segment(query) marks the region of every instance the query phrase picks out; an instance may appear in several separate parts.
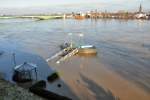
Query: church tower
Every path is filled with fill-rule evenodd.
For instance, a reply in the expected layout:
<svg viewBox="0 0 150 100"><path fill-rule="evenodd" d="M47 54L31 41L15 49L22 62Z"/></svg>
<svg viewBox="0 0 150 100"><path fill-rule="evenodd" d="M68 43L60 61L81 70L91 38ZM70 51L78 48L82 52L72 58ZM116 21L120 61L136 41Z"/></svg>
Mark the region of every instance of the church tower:
<svg viewBox="0 0 150 100"><path fill-rule="evenodd" d="M142 5L140 3L139 12L140 13L142 13Z"/></svg>

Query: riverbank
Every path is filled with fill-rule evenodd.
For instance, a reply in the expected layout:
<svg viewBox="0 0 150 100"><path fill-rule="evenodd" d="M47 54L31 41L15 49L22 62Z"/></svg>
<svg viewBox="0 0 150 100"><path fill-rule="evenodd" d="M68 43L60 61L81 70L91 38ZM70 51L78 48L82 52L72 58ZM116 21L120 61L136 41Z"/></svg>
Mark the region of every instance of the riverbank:
<svg viewBox="0 0 150 100"><path fill-rule="evenodd" d="M32 16L0 16L0 19L7 19L20 18L24 19L25 18L33 19L44 20L57 19L62 19L64 17L60 15L55 15L57 16L53 15L34 15Z"/></svg>
<svg viewBox="0 0 150 100"><path fill-rule="evenodd" d="M29 91L22 88L9 82L4 80L0 74L0 100L44 100L44 99L29 92Z"/></svg>
<svg viewBox="0 0 150 100"><path fill-rule="evenodd" d="M50 76L53 73L56 72L56 70L49 66L45 60L45 59L39 56L40 55L32 54L28 52L23 52L23 51L16 51L14 50L15 53L16 65L19 65L25 62L31 62L35 64L39 67L37 67L37 83L38 81L43 80L46 82L46 87L43 90L40 90L43 91L43 94L45 93L49 93L50 95L48 96L48 94L46 94L47 97L43 96L42 94L41 96L44 98L50 98L50 99L53 98L53 95L50 94L54 94L58 96L58 99L60 96L68 97L68 98L76 98L77 96L71 91L70 87L69 88L67 84L65 84L65 82L60 78L52 82L49 82L47 81L47 77ZM2 81L2 82L0 81L0 84L3 88L0 88L0 92L2 91L6 91L5 88L8 87L8 89L7 92L1 93L0 94L4 94L3 96L0 95L0 97L4 97L2 99L0 98L0 100L12 100L12 99L3 99L4 98L8 96L9 97L7 94L10 94L11 96L13 96L13 94L15 95L14 98L16 97L17 95L22 95L22 94L18 94L19 92L16 90L16 85L10 85L11 83L17 84L17 86L19 86L25 88L27 90L27 93L30 87L34 84L26 83L25 84L14 83L14 81L12 80L12 75L13 75L13 68L14 68L13 57L12 57L12 53L11 53L12 51L5 48L4 48L1 47L1 51L3 51L3 54L0 56L0 73L2 73L3 76L3 79L7 80L7 81ZM39 95L36 90L36 93L33 91L33 93ZM31 99L31 100L37 100L37 99ZM25 100L30 100L30 99L25 99ZM33 77L35 77L33 73ZM19 89L21 91L22 89ZM16 99L13 99L13 100L16 100ZM22 99L19 99L19 100L22 100ZM75 99L75 100L78 100L78 99ZM4 65L5 67L3 67ZM7 84L8 82L9 84ZM10 93L8 93L9 91ZM17 98L19 98L18 96ZM24 98L23 99L24 100Z"/></svg>
<svg viewBox="0 0 150 100"><path fill-rule="evenodd" d="M18 16L16 15L12 15L0 16L0 19L13 19L17 18L24 19L26 18L31 19L43 20L58 19L72 19L81 20L90 19L94 20L103 19L111 19L126 20L150 20L150 15L145 13L90 13L88 14L83 14L83 16L79 14L80 15L76 14L60 14L56 15L58 14L54 15L22 15Z"/></svg>

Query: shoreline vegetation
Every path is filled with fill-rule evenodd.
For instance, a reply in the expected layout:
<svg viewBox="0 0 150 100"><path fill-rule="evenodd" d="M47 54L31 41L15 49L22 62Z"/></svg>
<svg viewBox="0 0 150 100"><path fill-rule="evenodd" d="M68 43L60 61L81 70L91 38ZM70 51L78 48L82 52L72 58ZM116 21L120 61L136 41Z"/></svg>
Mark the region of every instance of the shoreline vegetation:
<svg viewBox="0 0 150 100"><path fill-rule="evenodd" d="M29 88L29 90L27 89L22 88L21 86L17 86L17 85L5 80L2 76L1 72L0 75L0 87L1 85L0 90L0 100L48 100L46 99L50 100L48 99L53 100L72 100L67 97L63 96L62 96L52 92L45 89L46 87L46 82L44 81L40 81L36 83Z"/></svg>
<svg viewBox="0 0 150 100"><path fill-rule="evenodd" d="M20 87L7 81L3 79L1 75L0 76L0 100L46 100L38 96L33 94L34 93L31 93L27 90Z"/></svg>

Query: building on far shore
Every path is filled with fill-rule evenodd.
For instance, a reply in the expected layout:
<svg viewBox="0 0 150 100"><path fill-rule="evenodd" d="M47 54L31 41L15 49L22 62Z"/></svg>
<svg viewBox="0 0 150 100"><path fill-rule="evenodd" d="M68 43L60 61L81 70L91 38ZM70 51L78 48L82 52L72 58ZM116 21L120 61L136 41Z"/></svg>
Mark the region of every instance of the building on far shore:
<svg viewBox="0 0 150 100"><path fill-rule="evenodd" d="M79 19L81 20L89 18L94 19L98 19L102 18L101 19L105 18L110 19L150 19L150 12L149 14L143 11L143 8L141 3L137 12L130 12L122 10L120 10L117 12L107 12L106 10L103 12L99 12L96 8L96 10L89 11L85 13L79 12L81 13L72 13L72 18Z"/></svg>
<svg viewBox="0 0 150 100"><path fill-rule="evenodd" d="M80 20L87 18L86 17L86 15L84 13L80 12L81 13L74 14L74 18Z"/></svg>
<svg viewBox="0 0 150 100"><path fill-rule="evenodd" d="M140 19L148 19L149 17L144 11L143 13L143 9L141 4L140 3L139 10L135 15L135 18Z"/></svg>

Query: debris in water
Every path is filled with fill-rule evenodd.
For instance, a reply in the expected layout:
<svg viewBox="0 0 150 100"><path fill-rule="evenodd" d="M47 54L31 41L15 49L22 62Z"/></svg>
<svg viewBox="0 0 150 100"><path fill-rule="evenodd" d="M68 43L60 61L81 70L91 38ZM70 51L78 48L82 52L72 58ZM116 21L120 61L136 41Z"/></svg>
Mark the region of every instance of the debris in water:
<svg viewBox="0 0 150 100"><path fill-rule="evenodd" d="M52 82L58 79L59 77L58 72L56 72L47 77L47 80L50 82Z"/></svg>

